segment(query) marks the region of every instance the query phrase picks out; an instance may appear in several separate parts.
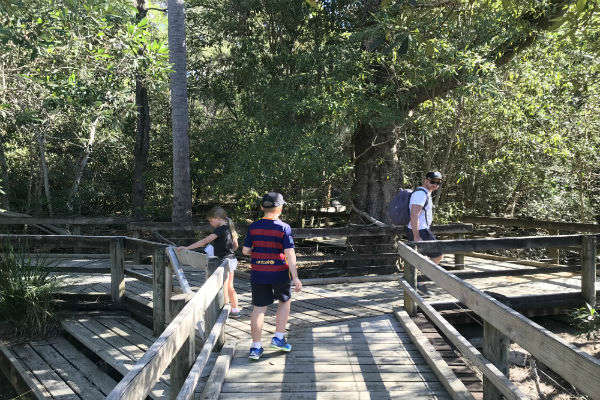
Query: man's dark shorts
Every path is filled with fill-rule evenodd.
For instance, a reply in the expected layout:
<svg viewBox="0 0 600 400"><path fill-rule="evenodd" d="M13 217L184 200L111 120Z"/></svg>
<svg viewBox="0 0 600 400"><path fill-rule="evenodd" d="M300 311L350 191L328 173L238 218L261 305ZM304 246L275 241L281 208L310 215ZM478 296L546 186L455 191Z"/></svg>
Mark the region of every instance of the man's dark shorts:
<svg viewBox="0 0 600 400"><path fill-rule="evenodd" d="M420 230L419 231L419 235L421 239L421 240L425 241L432 240L437 240L437 239L433 233L428 229L422 229ZM441 253L435 252L437 253L422 253L430 258L434 258L438 257L442 255L442 253ZM414 237L413 233L411 229L407 229L407 234L409 242L410 241L414 241Z"/></svg>
<svg viewBox="0 0 600 400"><path fill-rule="evenodd" d="M252 297L252 304L259 307L263 307L272 304L276 300L285 302L291 299L291 292L290 281L268 284L251 283Z"/></svg>

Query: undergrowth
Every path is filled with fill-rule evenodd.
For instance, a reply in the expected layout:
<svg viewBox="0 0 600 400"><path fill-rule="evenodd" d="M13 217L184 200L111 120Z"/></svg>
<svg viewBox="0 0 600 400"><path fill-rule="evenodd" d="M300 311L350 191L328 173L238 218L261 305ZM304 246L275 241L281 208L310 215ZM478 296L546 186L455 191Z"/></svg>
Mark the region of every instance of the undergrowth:
<svg viewBox="0 0 600 400"><path fill-rule="evenodd" d="M24 247L16 249L9 245L3 243L0 247L0 321L6 321L5 328L17 335L29 337L43 336L56 325L56 312L53 302L54 296L59 287L55 277L51 276L48 268L48 263L45 259L27 253Z"/></svg>

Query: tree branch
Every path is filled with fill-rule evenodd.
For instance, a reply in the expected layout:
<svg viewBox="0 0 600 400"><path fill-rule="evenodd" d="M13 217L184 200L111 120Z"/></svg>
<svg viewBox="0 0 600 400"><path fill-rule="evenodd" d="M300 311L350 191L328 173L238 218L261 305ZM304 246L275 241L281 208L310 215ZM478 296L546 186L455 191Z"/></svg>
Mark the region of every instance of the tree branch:
<svg viewBox="0 0 600 400"><path fill-rule="evenodd" d="M568 4L572 3L572 1L566 0L555 0L542 12L529 12L520 17L520 20L528 22L532 25L532 29L526 32L522 33L517 37L510 38L493 50L487 55L486 59L494 63L496 67L500 67L506 64L519 52L533 44L537 38L539 32L546 30L551 26L552 21L564 15ZM407 94L408 101L406 105L406 109L412 109L427 100L439 97L458 87L463 83L467 73L465 67L461 67L455 75L443 77L432 83L415 87L409 90Z"/></svg>

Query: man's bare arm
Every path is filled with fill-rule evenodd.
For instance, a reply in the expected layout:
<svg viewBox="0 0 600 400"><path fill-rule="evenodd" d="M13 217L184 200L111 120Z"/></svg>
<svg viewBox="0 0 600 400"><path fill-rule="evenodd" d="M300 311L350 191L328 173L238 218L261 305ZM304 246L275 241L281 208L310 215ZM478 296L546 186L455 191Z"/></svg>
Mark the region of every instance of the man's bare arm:
<svg viewBox="0 0 600 400"><path fill-rule="evenodd" d="M414 203L411 207L410 212L410 221L414 239L415 242L421 241L421 239L419 233L419 224L418 226L419 215L423 209L423 207L419 205L415 204Z"/></svg>

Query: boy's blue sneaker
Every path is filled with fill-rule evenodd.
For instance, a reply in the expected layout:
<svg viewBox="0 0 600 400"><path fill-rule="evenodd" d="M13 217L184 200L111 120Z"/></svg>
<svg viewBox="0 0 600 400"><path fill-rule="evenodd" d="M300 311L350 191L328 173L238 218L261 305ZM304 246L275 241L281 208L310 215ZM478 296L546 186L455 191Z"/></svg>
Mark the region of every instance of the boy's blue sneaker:
<svg viewBox="0 0 600 400"><path fill-rule="evenodd" d="M254 360L259 360L259 359L262 355L264 351L265 350L261 347L262 348L250 348L249 357L249 359Z"/></svg>
<svg viewBox="0 0 600 400"><path fill-rule="evenodd" d="M287 352L291 352L292 346L288 343L287 343L285 338L281 339L276 338L278 337L273 337L271 343L271 348L277 349L281 351Z"/></svg>

